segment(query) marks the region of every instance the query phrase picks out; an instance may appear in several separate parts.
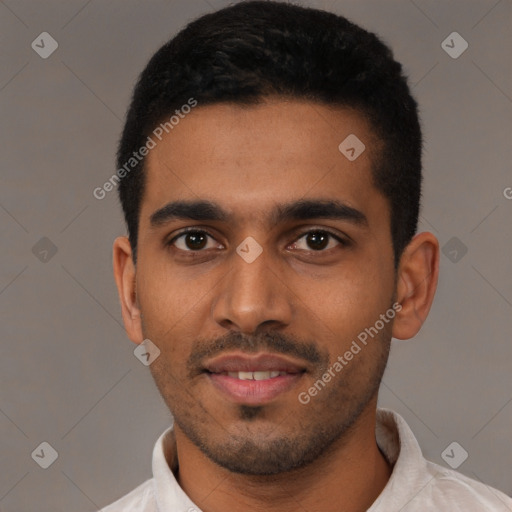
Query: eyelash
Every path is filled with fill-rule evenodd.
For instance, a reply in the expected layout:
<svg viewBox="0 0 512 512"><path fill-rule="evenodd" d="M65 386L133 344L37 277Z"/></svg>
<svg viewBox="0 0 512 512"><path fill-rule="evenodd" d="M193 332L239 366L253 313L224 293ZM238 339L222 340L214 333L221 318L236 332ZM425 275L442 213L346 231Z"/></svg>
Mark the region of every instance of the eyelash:
<svg viewBox="0 0 512 512"><path fill-rule="evenodd" d="M305 231L299 234L292 243L295 243L305 236L311 233L315 233L326 234L338 241L342 247L347 247L351 244L348 240L343 238L324 228L317 228ZM171 246L180 238L189 233L200 234L205 234L215 240L215 237L205 230L196 228L186 228L173 237L173 238L165 243L166 246ZM205 251L201 249L196 251L192 250L185 251L180 249L177 249L183 252L194 254L199 254ZM315 253L322 253L329 251L324 249L316 251L312 249L308 252Z"/></svg>

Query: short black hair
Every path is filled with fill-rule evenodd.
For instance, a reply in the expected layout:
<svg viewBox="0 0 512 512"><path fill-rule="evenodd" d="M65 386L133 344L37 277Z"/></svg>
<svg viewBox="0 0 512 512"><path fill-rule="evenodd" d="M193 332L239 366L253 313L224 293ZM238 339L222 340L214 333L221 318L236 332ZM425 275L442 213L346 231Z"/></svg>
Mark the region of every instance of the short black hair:
<svg viewBox="0 0 512 512"><path fill-rule="evenodd" d="M326 11L273 1L243 1L201 17L191 22L155 53L141 74L135 87L117 152L118 169L122 168L145 143L155 128L193 98L199 106L224 102L248 106L260 104L265 98L274 96L307 100L328 105L356 109L369 123L381 146L378 156L372 164L372 179L374 186L389 200L391 216L391 232L396 270L402 251L416 233L420 203L422 175L421 171L422 137L416 101L412 96L400 63L394 60L392 50L376 36L341 16ZM144 158L139 158L119 182L119 196L127 225L130 243L135 261L140 210L145 184Z"/></svg>

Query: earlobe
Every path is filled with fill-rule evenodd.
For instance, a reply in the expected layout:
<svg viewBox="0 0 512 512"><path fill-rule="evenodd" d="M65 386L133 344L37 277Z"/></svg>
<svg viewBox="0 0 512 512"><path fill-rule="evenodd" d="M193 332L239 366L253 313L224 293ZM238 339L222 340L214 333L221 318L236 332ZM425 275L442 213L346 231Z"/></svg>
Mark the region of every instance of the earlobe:
<svg viewBox="0 0 512 512"><path fill-rule="evenodd" d="M396 296L396 300L401 304L402 308L395 317L392 336L398 339L410 339L418 333L427 317L432 304L437 286L439 267L439 244L437 239L432 233L424 232L416 235L404 250L399 264Z"/></svg>
<svg viewBox="0 0 512 512"><path fill-rule="evenodd" d="M126 331L129 337L134 343L139 344L143 341L142 327L141 322L141 313L138 305L136 285L136 271L132 256L131 246L127 237L119 237L114 241L113 250L113 265L114 275L120 300L123 319Z"/></svg>

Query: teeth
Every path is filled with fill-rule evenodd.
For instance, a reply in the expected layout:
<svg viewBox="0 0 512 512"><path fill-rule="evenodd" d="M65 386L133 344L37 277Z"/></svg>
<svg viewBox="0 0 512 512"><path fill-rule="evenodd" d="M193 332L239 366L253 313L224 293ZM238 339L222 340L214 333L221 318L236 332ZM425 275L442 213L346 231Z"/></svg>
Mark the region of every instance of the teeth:
<svg viewBox="0 0 512 512"><path fill-rule="evenodd" d="M228 376L242 380L265 380L270 378L274 378L281 375L287 375L287 373L283 371L260 371L250 372L240 371L238 372L227 372Z"/></svg>

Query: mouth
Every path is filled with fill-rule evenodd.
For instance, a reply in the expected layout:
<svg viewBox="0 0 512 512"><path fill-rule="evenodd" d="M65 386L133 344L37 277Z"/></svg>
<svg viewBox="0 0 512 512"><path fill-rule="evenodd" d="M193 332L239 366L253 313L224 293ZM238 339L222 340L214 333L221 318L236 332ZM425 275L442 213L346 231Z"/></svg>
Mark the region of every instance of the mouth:
<svg viewBox="0 0 512 512"><path fill-rule="evenodd" d="M222 375L227 376L241 380L254 380L259 381L276 378L276 377L281 376L290 375L290 373L283 371L264 371L260 370L258 371L240 371L230 372L214 373L217 375Z"/></svg>
<svg viewBox="0 0 512 512"><path fill-rule="evenodd" d="M234 354L221 356L205 364L203 371L215 389L226 399L235 404L256 405L262 405L270 402L287 391L296 386L306 372L306 366L278 355L268 354L259 354L255 356L250 356L246 354Z"/></svg>

